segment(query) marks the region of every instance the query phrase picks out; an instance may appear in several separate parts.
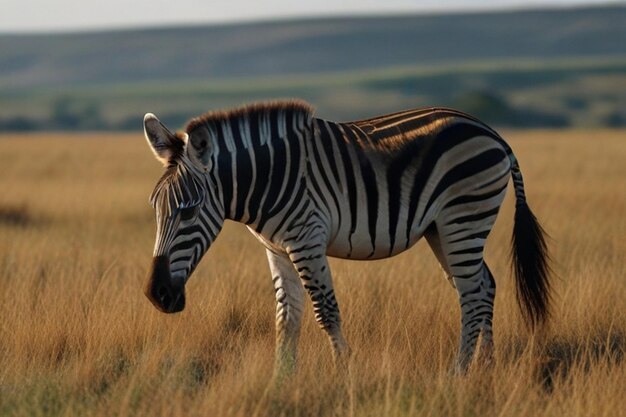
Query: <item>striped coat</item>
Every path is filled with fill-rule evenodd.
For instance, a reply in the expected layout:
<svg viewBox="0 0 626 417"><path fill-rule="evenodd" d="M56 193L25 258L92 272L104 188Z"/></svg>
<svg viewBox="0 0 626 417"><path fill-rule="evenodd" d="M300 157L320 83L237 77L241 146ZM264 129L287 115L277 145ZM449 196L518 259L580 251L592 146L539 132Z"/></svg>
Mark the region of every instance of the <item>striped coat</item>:
<svg viewBox="0 0 626 417"><path fill-rule="evenodd" d="M483 259L483 248L505 194L510 174L513 178L517 201L514 248L519 301L531 326L546 318L548 296L547 257L541 229L526 203L521 172L510 146L493 130L473 117L454 110L438 108L412 110L355 122L340 123L314 118L312 109L303 102L280 102L243 107L226 112L212 112L190 121L183 132L172 134L151 113L145 116L145 133L152 150L168 168L151 197L157 213L157 244L146 295L165 312L181 311L184 306L184 284L228 218L246 224L266 247L277 298L277 369L293 368L304 292L309 293L318 323L328 334L338 359L348 350L344 339L327 256L367 260L389 257L407 250L424 235L460 296L462 327L458 366L465 370L471 361L478 336L482 334L481 350L492 351L491 331L496 282Z"/></svg>

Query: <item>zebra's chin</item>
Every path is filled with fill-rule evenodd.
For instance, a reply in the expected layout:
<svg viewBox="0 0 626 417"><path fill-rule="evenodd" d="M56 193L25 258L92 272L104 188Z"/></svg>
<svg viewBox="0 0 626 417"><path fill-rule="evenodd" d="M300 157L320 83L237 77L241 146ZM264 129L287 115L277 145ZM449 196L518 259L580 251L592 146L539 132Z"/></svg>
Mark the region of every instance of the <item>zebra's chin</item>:
<svg viewBox="0 0 626 417"><path fill-rule="evenodd" d="M145 294L155 307L162 312L167 313L176 313L185 309L185 291L184 287L185 279L179 276L173 277L170 271L170 261L168 256L157 256L153 258L153 263L148 275L148 283L145 289Z"/></svg>

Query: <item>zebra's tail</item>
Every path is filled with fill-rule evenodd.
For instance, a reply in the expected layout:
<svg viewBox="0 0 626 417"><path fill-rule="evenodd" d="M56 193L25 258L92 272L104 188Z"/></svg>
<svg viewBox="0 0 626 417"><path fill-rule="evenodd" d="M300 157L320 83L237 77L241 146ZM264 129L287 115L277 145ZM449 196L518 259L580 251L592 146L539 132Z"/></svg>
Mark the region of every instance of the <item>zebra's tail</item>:
<svg viewBox="0 0 626 417"><path fill-rule="evenodd" d="M546 234L528 205L525 197L523 180L519 165L511 151L509 155L512 163L511 172L516 198L516 205L512 241L512 264L515 274L518 304L525 320L529 327L533 329L542 324L549 318L550 312L549 308L550 300L550 259L546 243Z"/></svg>

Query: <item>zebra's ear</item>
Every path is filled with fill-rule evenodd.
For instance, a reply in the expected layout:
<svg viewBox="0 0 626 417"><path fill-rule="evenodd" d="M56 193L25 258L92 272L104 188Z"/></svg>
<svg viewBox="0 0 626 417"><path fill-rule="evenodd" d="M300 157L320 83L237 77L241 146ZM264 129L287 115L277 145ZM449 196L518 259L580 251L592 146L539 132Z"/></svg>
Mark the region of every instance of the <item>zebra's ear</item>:
<svg viewBox="0 0 626 417"><path fill-rule="evenodd" d="M148 112L144 117L144 133L150 147L158 160L167 166L182 154L185 144L184 140L164 126L154 114Z"/></svg>
<svg viewBox="0 0 626 417"><path fill-rule="evenodd" d="M191 160L197 163L206 169L210 169L212 152L213 148L211 145L211 138L208 129L204 128L195 128L189 135L187 149L187 154Z"/></svg>

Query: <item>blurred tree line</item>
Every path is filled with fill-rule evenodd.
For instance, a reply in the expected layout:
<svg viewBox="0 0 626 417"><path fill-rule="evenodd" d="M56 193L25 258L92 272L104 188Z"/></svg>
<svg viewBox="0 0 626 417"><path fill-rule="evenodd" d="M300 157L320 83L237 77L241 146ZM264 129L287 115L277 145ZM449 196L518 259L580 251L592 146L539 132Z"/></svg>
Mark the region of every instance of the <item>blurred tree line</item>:
<svg viewBox="0 0 626 417"><path fill-rule="evenodd" d="M7 131L27 131L50 130L75 131L82 130L109 130L114 127L104 119L100 104L95 101L82 101L66 96L60 96L52 101L48 118L39 118L32 116L21 115L4 118L0 118L0 130Z"/></svg>
<svg viewBox="0 0 626 417"><path fill-rule="evenodd" d="M108 117L103 109L103 104L95 99L89 99L66 96L60 96L53 99L50 104L47 117L40 117L25 115L19 115L8 117L0 117L0 131L24 132L33 131L112 131L135 130L140 129L143 113L135 113L123 114L121 118L115 119ZM493 126L519 128L562 128L570 126L579 126L575 116L560 112L552 112L535 108L511 105L506 96L485 90L468 90L447 98L438 103L434 102L425 105L443 105L463 111L476 117ZM617 109L599 116L595 115L589 126L614 128L626 126L626 116ZM199 109L195 112L185 113L163 113L158 116L173 126L182 126L186 120L194 115L203 113L207 109ZM566 107L584 111L587 101L571 99ZM370 113L361 117L374 116L382 111L377 108L372 108ZM251 101L242 97L241 102ZM377 91L369 91L374 97Z"/></svg>

